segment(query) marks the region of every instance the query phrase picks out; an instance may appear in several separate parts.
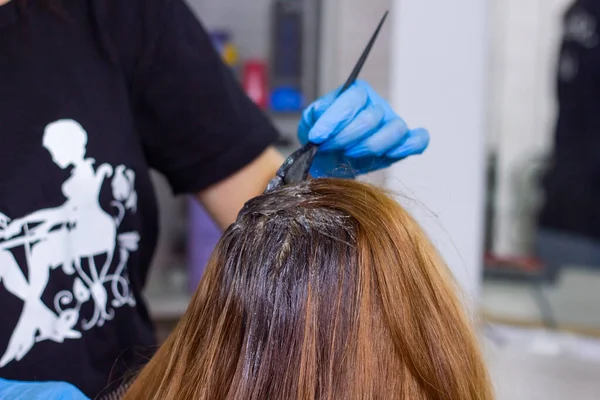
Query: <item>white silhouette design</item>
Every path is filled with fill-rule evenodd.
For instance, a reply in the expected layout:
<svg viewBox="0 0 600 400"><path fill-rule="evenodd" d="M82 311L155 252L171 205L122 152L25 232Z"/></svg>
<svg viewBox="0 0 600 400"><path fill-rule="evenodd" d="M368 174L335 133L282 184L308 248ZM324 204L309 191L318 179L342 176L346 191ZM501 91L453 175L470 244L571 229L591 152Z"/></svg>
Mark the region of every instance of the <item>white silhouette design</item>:
<svg viewBox="0 0 600 400"><path fill-rule="evenodd" d="M46 126L43 138L43 145L51 154L54 162L62 169L72 166L71 175L62 185L62 192L67 200L59 207L39 210L23 217L12 220L0 212L0 271L0 281L9 292L24 302L22 313L0 362L0 369L12 361L20 361L37 342L48 340L61 343L66 339L79 339L83 335L77 328L82 304L93 299L94 311L90 318L81 318L80 328L85 331L101 325L114 317L114 309L128 305L132 307L136 305L125 270L130 252L137 251L139 239L138 232L117 234L117 230L128 210L135 212L137 205L137 195L134 188L135 173L122 165L113 170L112 166L104 163L94 170L95 159L85 157L88 133L74 120L60 120ZM72 290L65 290L55 294L53 311L43 303L41 297L48 285L51 271L60 267L65 275L76 275ZM112 191L115 199L111 204L118 214L114 217L102 209L99 203L99 196L104 180L113 176ZM28 274L24 275L11 250L24 247ZM119 262L113 272L111 268L118 243ZM109 305L108 285L113 299Z"/></svg>

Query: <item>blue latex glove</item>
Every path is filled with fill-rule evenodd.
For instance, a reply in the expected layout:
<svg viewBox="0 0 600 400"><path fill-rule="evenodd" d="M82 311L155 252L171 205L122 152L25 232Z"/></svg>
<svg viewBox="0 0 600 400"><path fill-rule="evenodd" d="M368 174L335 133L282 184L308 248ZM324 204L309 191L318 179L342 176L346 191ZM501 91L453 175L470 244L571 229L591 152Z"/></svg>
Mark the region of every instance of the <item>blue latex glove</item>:
<svg viewBox="0 0 600 400"><path fill-rule="evenodd" d="M64 382L26 382L5 380L0 378L0 399L5 400L90 400L74 386Z"/></svg>
<svg viewBox="0 0 600 400"><path fill-rule="evenodd" d="M402 119L392 110L390 105L373 90L369 84L363 81L358 81L336 99L339 89L319 99L305 110L299 126L298 135L301 143L305 145L308 141L321 145L310 170L312 177L332 177L347 178L384 168L409 156L422 153L429 145L429 133L423 128L410 130Z"/></svg>

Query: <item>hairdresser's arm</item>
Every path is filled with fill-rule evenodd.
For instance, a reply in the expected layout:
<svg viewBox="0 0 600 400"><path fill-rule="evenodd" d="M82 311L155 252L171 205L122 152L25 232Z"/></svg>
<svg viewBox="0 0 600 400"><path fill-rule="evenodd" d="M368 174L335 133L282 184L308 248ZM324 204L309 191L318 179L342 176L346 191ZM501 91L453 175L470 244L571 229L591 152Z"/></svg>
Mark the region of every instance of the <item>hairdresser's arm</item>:
<svg viewBox="0 0 600 400"><path fill-rule="evenodd" d="M233 175L218 183L198 193L197 197L220 227L225 229L236 220L237 215L239 211L248 200L263 193L269 181L274 177L277 170L283 162L283 156L272 147L270 147L255 160Z"/></svg>
<svg viewBox="0 0 600 400"><path fill-rule="evenodd" d="M282 158L272 147L278 132L248 97L215 52L211 37L200 24L184 0L143 1L144 10L133 14L150 17L141 22L143 27L133 37L118 30L114 34L114 43L122 44L123 59L133 63L123 68L133 74L135 102L140 107L140 138L149 166L165 175L175 193L195 193L221 227L225 228L235 220L238 212L246 201L262 192L282 162ZM299 138L302 143L309 141L321 145L311 171L312 176L349 177L388 166L395 161L423 151L429 140L426 130L409 130L407 125L366 82L358 82L340 96L333 92L314 103L304 112L299 131Z"/></svg>
<svg viewBox="0 0 600 400"><path fill-rule="evenodd" d="M350 178L388 166L407 157L421 153L427 148L429 141L429 133L424 129L409 129L405 121L396 114L388 103L375 92L368 83L360 81L348 89L339 99L335 91L314 102L304 113L299 125L299 138L302 143L311 142L321 144L310 173L315 177L327 177ZM266 151L249 164L233 175L201 192L198 197L221 227L225 228L235 221L237 214L247 200L262 193L284 159L270 146Z"/></svg>

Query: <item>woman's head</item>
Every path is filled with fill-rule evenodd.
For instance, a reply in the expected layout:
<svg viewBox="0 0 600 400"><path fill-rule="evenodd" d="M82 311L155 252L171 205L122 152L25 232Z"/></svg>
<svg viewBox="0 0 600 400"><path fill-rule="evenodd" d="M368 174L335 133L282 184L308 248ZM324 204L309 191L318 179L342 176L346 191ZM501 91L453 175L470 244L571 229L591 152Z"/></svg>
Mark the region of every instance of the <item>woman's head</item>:
<svg viewBox="0 0 600 400"><path fill-rule="evenodd" d="M376 188L353 181L319 179L284 188L251 200L219 242L190 306L177 328L135 382L126 399L444 399L488 399L492 397L485 369L473 334L455 293L451 278L417 224L395 201Z"/></svg>
<svg viewBox="0 0 600 400"><path fill-rule="evenodd" d="M86 151L87 139L87 133L79 123L73 120L58 120L46 126L43 137L43 146L51 153L53 160L59 167L63 169L84 159Z"/></svg>

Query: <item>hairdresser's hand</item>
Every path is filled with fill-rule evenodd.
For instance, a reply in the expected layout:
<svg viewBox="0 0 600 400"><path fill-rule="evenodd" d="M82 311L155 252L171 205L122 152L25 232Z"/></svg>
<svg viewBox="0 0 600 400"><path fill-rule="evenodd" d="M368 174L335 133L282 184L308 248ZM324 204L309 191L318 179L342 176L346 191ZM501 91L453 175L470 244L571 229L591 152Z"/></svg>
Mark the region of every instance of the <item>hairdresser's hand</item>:
<svg viewBox="0 0 600 400"><path fill-rule="evenodd" d="M0 399L5 400L90 400L74 386L64 382L25 382L4 380L0 378Z"/></svg>
<svg viewBox="0 0 600 400"><path fill-rule="evenodd" d="M310 172L313 177L350 177L387 167L396 162L409 156L422 153L427 147L429 142L429 133L423 128L410 130L405 122L392 110L390 105L382 98L364 81L358 81L336 100L339 89L316 101L305 110L299 126L299 138L303 145L309 141L321 145Z"/></svg>

